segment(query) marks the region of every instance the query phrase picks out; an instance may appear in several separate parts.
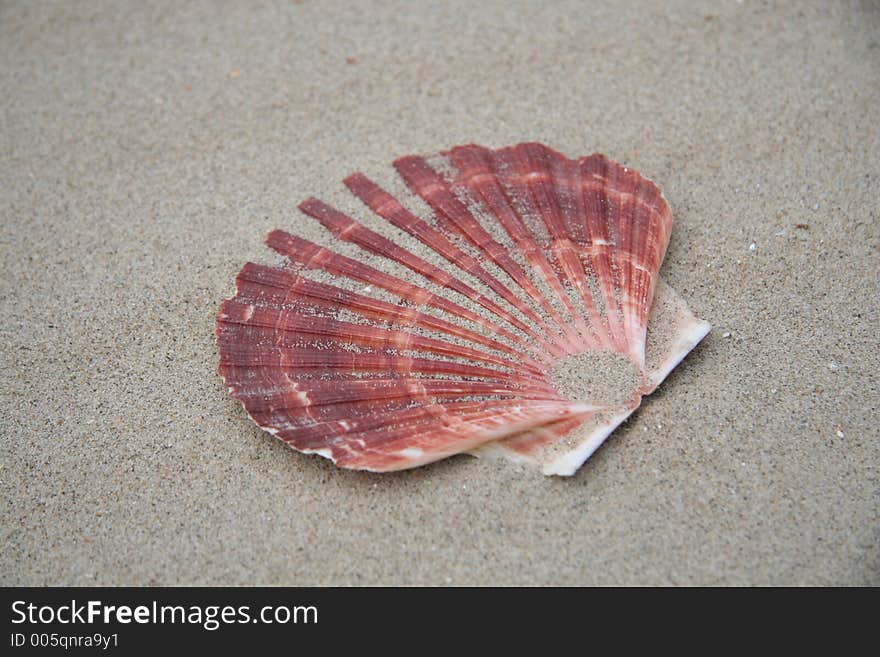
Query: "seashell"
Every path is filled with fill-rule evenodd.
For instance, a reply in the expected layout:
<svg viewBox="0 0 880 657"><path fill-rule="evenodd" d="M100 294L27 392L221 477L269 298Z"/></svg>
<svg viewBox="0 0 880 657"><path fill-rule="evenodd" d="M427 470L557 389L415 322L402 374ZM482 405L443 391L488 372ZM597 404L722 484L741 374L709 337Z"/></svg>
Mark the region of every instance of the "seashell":
<svg viewBox="0 0 880 657"><path fill-rule="evenodd" d="M460 453L502 458L537 467L547 474L571 475L707 333L710 325L693 317L684 301L657 277L673 228L671 212L659 189L643 176L598 154L572 160L541 144L529 143L493 150L475 145L459 146L431 157L406 156L393 163L407 190L393 195L358 172L343 181L365 208L356 218L311 197L298 206L327 229L324 245L277 229L268 235L266 244L289 260L284 268L247 263L236 278L236 294L221 305L216 322L221 376L255 423L302 452L320 454L347 468L387 471L414 467Z"/></svg>

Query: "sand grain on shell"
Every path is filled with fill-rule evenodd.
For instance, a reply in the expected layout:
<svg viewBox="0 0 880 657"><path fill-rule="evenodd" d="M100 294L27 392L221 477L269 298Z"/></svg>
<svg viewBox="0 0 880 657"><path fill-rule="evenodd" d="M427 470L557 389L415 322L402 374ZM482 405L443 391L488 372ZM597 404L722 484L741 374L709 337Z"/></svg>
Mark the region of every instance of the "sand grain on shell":
<svg viewBox="0 0 880 657"><path fill-rule="evenodd" d="M593 402L599 405L616 405L623 404L633 399L641 382L641 376L637 367L628 359L618 353L603 351L590 351L562 359L554 364L551 371L551 379L554 385L564 396L573 401Z"/></svg>

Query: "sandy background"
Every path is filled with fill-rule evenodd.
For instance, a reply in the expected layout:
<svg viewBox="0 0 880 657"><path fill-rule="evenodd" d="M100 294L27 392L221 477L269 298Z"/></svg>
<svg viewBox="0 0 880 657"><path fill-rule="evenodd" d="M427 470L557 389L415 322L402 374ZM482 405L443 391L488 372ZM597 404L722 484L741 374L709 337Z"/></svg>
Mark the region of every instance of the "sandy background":
<svg viewBox="0 0 880 657"><path fill-rule="evenodd" d="M876 3L680 2L595 6L591 3L322 3L305 1L240 3L4 3L0 9L0 265L2 584L880 584L880 447L878 443L880 147L880 9ZM493 147L539 139L571 155L602 151L658 181L677 220L662 274L715 329L692 355L572 479L545 478L501 464L460 457L415 471L383 476L338 470L324 459L296 454L254 426L215 376L214 315L244 261L267 259L261 236L302 220L294 205L312 193L331 202L341 194L344 174L384 167L396 156L474 141Z"/></svg>

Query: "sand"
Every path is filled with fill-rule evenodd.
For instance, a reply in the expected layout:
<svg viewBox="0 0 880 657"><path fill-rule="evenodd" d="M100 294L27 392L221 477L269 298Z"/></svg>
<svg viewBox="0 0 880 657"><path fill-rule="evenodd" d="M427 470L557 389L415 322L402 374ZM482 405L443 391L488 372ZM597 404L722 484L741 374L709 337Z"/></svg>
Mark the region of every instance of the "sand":
<svg viewBox="0 0 880 657"><path fill-rule="evenodd" d="M642 381L639 370L629 358L613 352L590 351L558 360L551 369L551 378L557 390L566 398L573 401L583 401L599 405L622 404L632 401Z"/></svg>
<svg viewBox="0 0 880 657"><path fill-rule="evenodd" d="M880 11L876 3L679 2L592 6L579 3L305 3L238 4L109 2L54 6L6 2L0 12L0 163L0 354L0 495L3 509L0 584L880 584L880 443L878 439L880 148ZM387 170L393 157L473 141L494 147L538 139L572 156L600 151L656 180L669 201L676 221L662 275L714 329L573 478L544 477L514 466L462 456L412 471L382 476L344 471L319 457L297 454L254 426L218 379L213 317L244 261L270 259L260 240L271 228L314 230L294 206L310 194L332 203L345 195L340 179L354 170Z"/></svg>

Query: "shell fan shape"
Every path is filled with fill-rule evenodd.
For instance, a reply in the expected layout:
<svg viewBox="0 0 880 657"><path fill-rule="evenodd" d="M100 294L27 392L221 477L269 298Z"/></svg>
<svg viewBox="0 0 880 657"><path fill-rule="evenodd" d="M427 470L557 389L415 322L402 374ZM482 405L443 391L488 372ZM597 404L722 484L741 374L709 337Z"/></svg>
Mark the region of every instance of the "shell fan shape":
<svg viewBox="0 0 880 657"><path fill-rule="evenodd" d="M267 236L267 245L288 259L281 268L249 263L238 273L236 295L223 303L216 318L221 377L257 424L301 452L322 454L342 467L378 471L404 470L460 453L503 458L537 467L547 474L571 475L707 333L710 326L692 316L683 299L657 278L672 230L672 214L659 189L643 176L598 154L573 160L537 142L493 150L468 144L431 156L407 156L394 161L396 196L358 172L343 180L360 212L345 213L311 197L300 204L301 211L324 226L321 244L277 229Z"/></svg>

